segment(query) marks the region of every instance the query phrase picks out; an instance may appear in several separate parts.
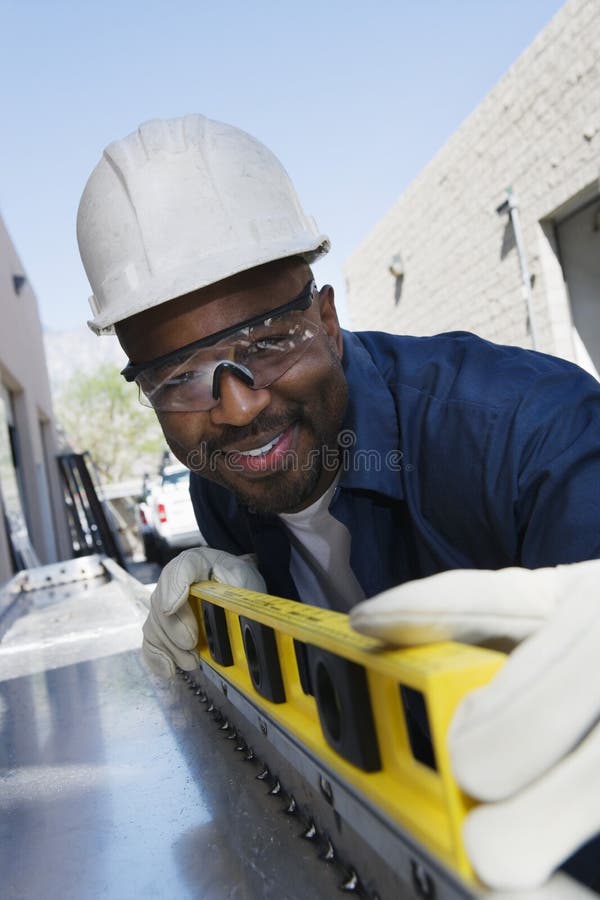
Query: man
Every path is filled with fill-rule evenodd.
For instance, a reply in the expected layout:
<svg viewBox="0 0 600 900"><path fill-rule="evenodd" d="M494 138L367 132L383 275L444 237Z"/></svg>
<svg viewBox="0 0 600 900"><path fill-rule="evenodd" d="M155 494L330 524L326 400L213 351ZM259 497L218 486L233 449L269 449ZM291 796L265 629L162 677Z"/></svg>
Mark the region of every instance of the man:
<svg viewBox="0 0 600 900"><path fill-rule="evenodd" d="M138 385L141 401L154 408L173 454L191 470L191 493L199 525L209 547L185 552L165 568L153 596L144 639L145 656L157 671L195 667L197 627L186 598L190 582L209 578L348 611L356 628L399 644L453 638L475 642L500 637L523 642L491 685L460 706L449 737L456 774L465 789L485 802L467 820L466 845L480 877L498 888L535 885L600 827L600 803L587 801L600 787L600 690L595 672L600 643L598 582L600 549L600 385L572 365L540 354L490 344L466 333L423 338L341 332L330 287L316 286L310 266L330 245L303 211L290 180L275 156L246 133L195 115L182 119L147 123L127 138L109 146L86 186L77 219L80 250L93 289L91 326L97 333L114 330L130 361L122 374ZM572 816L565 812L565 789L579 798Z"/></svg>

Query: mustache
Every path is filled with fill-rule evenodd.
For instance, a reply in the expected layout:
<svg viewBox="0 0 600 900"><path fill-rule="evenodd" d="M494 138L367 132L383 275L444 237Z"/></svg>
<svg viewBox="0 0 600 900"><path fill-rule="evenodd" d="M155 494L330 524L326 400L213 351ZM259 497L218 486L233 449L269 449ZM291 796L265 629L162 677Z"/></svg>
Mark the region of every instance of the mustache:
<svg viewBox="0 0 600 900"><path fill-rule="evenodd" d="M261 413L248 425L240 426L224 425L218 438L206 440L206 449L209 453L226 452L228 448L248 438L256 437L263 434L273 434L283 432L294 422L299 421L302 417L298 411L291 412L289 411L284 414L276 415Z"/></svg>

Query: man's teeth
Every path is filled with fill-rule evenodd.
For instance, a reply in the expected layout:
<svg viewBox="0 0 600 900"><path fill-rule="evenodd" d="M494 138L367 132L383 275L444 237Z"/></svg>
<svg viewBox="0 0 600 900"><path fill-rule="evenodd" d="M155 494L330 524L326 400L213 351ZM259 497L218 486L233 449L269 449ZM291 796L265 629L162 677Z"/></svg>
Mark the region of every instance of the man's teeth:
<svg viewBox="0 0 600 900"><path fill-rule="evenodd" d="M241 456L249 456L254 457L267 454L281 439L284 434L280 434L263 446L246 451L237 450L237 453Z"/></svg>

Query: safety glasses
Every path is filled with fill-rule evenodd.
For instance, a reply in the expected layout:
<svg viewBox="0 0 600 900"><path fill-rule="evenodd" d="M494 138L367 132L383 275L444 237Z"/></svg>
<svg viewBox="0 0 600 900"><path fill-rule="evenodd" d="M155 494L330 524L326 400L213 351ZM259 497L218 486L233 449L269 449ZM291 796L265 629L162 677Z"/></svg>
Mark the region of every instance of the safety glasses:
<svg viewBox="0 0 600 900"><path fill-rule="evenodd" d="M220 393L220 380L223 372L231 372L253 389L266 388L288 371L306 351L321 330L319 324L312 322L304 315L317 293L316 283L311 280L296 298L264 314L256 316L141 365L129 363L121 373L127 381L138 383L140 403L158 411L173 412L207 411L218 404Z"/></svg>

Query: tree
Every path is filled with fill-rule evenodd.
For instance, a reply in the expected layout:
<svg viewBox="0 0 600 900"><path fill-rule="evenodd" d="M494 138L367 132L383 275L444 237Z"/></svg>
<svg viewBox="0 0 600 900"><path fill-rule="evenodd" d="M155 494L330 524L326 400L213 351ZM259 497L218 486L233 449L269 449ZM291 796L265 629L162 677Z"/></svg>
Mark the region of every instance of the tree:
<svg viewBox="0 0 600 900"><path fill-rule="evenodd" d="M105 361L93 372L74 374L59 390L55 405L56 421L75 452L89 451L102 480L115 482L141 476L144 471L156 471L162 454L167 449L159 424L153 411L139 404L135 389L124 381L115 365Z"/></svg>

